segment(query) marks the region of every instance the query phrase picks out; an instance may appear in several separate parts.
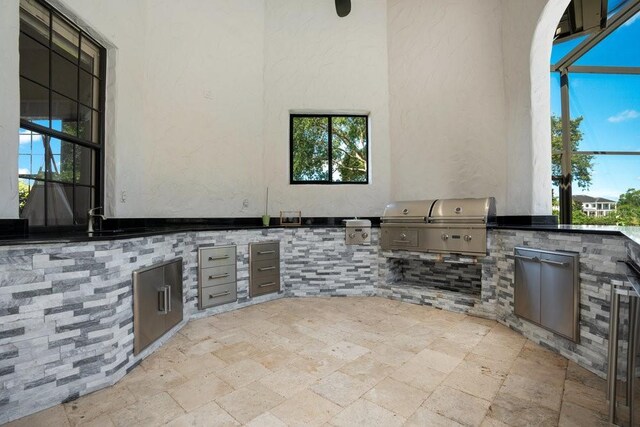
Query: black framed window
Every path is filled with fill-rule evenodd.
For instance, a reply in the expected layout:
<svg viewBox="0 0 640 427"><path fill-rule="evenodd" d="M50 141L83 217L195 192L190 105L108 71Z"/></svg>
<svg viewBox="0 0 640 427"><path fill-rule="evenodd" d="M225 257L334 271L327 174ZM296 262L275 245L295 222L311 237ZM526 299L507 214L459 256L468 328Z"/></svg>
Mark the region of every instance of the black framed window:
<svg viewBox="0 0 640 427"><path fill-rule="evenodd" d="M290 114L290 184L367 184L369 179L368 142L368 115L324 115Z"/></svg>
<svg viewBox="0 0 640 427"><path fill-rule="evenodd" d="M31 227L70 226L86 224L88 210L101 202L103 197L102 185L104 104L105 49L89 36L46 3L36 0L20 0L19 68L20 72L20 84L19 181L20 217L28 219Z"/></svg>

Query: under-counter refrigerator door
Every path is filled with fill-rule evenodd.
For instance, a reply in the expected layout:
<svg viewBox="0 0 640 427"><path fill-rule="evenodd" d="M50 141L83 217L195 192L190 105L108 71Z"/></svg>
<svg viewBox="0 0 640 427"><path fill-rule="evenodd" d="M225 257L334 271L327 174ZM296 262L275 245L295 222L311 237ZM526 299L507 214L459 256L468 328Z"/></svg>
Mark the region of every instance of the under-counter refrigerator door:
<svg viewBox="0 0 640 427"><path fill-rule="evenodd" d="M134 272L133 277L134 321L134 353L137 354L162 335L165 331L165 296L164 276L162 267L139 272Z"/></svg>
<svg viewBox="0 0 640 427"><path fill-rule="evenodd" d="M164 266L164 284L169 293L167 297L169 304L167 308L166 321L165 329L168 330L180 322L183 318L183 298L182 275L182 260L178 260Z"/></svg>
<svg viewBox="0 0 640 427"><path fill-rule="evenodd" d="M516 315L539 324L540 322L540 264L536 253L517 249L515 256L515 278L514 301L514 312Z"/></svg>

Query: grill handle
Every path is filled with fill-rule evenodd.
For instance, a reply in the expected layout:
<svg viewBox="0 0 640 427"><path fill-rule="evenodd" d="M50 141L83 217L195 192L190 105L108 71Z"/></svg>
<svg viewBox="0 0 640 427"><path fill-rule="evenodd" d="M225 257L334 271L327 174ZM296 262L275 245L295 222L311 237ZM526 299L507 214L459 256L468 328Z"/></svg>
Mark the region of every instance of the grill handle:
<svg viewBox="0 0 640 427"><path fill-rule="evenodd" d="M427 222L427 217L423 216L419 217L411 217L401 216L403 217L395 216L388 216L386 217L381 217L381 221L384 222L395 222L410 223L423 222Z"/></svg>
<svg viewBox="0 0 640 427"><path fill-rule="evenodd" d="M440 217L431 217L430 220L431 223L448 222L446 223L452 222L459 223L463 222L480 223L486 223L486 217L472 216L457 216L453 217L449 216L444 216Z"/></svg>

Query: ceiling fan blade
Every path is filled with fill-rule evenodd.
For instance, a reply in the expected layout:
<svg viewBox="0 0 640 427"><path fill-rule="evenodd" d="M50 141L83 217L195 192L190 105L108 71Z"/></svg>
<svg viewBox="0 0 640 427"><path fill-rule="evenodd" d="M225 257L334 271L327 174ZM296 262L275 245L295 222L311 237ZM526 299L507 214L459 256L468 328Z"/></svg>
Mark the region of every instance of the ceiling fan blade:
<svg viewBox="0 0 640 427"><path fill-rule="evenodd" d="M337 13L339 17L344 17L348 15L350 13L351 9L351 0L335 0L335 4Z"/></svg>

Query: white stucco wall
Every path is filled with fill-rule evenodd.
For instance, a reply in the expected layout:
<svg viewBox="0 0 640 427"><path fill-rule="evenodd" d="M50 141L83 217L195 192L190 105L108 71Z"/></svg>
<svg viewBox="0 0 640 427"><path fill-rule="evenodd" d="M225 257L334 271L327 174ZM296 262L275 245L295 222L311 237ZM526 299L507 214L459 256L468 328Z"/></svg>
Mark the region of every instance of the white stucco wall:
<svg viewBox="0 0 640 427"><path fill-rule="evenodd" d="M266 0L264 98L265 179L262 188L270 187L270 215L277 215L280 210L301 210L304 216L379 216L390 197L390 159L386 25L386 0L352 0L352 13L343 19L336 15L334 1L300 0ZM292 109L296 111L370 113L370 159L371 177L369 185L289 185L289 113Z"/></svg>
<svg viewBox="0 0 640 427"><path fill-rule="evenodd" d="M145 155L141 160L133 159L126 167L133 168L139 162L145 171L142 183L127 182L122 184L129 195L139 194L144 206L140 210L145 216L172 217L261 216L262 151L263 105L263 52L264 12L262 0L193 0L187 3L170 0L149 2L146 42L144 90L146 131L141 140L134 143L141 145ZM243 207L243 199L250 201L247 209ZM125 211L123 215L132 216L134 212Z"/></svg>
<svg viewBox="0 0 640 427"><path fill-rule="evenodd" d="M392 194L398 199L496 196L499 215L506 212L506 182L505 111L502 58L501 9L500 0L435 1L413 0L388 0L389 76L392 152Z"/></svg>
<svg viewBox="0 0 640 427"><path fill-rule="evenodd" d="M19 33L18 0L2 0L0 4L0 219L7 218L16 218L18 214L18 192L17 188L18 174L18 147L19 107L18 46Z"/></svg>
<svg viewBox="0 0 640 427"><path fill-rule="evenodd" d="M561 16L570 0L502 0L503 58L505 71L507 171L507 195L506 204L509 214L540 215L551 214L550 86L549 63L554 31Z"/></svg>
<svg viewBox="0 0 640 427"><path fill-rule="evenodd" d="M569 0L353 0L352 14L345 18L337 18L332 0L194 0L177 2L169 0L51 0L86 23L108 47L106 213L122 217L176 217L255 216L263 214L266 185L270 187L270 214L300 209L305 216L379 215L388 199L496 196L499 214L550 214L548 88L548 54L551 40L545 40ZM292 186L288 184L289 156L288 116L290 111L333 111L370 112L371 185L317 186ZM18 49L18 0L0 1L0 144L0 218L17 218Z"/></svg>

